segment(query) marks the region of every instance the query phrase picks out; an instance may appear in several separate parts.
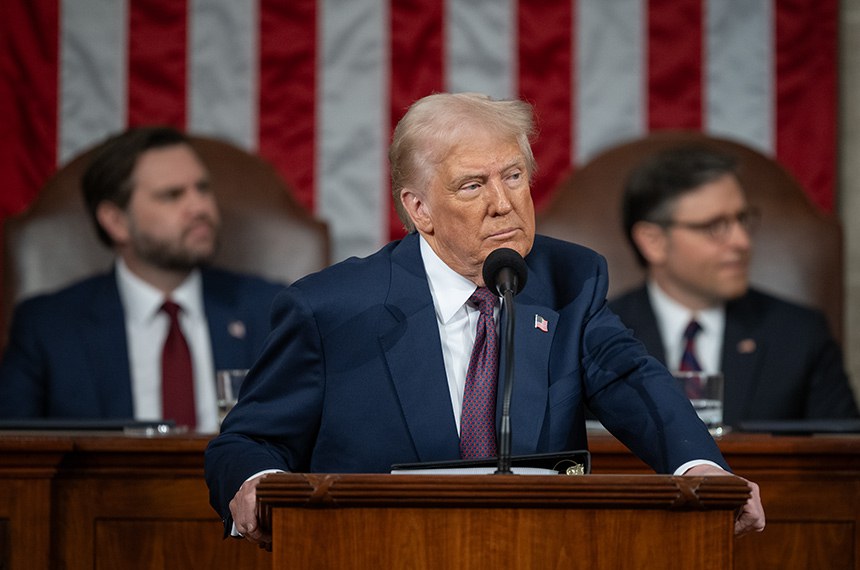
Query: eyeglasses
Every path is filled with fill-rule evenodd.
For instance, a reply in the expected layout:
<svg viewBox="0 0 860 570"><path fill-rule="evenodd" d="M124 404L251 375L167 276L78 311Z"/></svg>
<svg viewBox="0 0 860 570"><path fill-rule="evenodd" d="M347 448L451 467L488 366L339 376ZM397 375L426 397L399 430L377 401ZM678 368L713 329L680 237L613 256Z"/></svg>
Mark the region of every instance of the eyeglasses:
<svg viewBox="0 0 860 570"><path fill-rule="evenodd" d="M679 227L702 233L717 242L723 242L727 241L736 222L749 234L753 234L758 227L761 217L761 212L756 208L748 208L733 215L720 216L703 222L659 221L653 222L666 228L673 227Z"/></svg>

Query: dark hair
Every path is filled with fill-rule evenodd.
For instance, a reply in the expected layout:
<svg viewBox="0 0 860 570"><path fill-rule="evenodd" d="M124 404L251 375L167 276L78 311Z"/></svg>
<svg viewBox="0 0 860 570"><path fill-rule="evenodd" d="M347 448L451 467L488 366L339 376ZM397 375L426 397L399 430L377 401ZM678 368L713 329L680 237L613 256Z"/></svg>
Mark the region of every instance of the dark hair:
<svg viewBox="0 0 860 570"><path fill-rule="evenodd" d="M669 220L676 201L679 197L694 190L727 174L737 175L737 160L732 156L703 146L687 146L673 148L659 153L644 162L633 170L625 185L622 204L622 223L627 238L634 250L641 266L647 266L647 262L634 242L632 235L633 226L639 221L662 222Z"/></svg>
<svg viewBox="0 0 860 570"><path fill-rule="evenodd" d="M85 203L100 240L108 246L112 246L112 240L98 222L96 212L100 203L108 200L124 210L130 201L133 188L131 177L140 156L148 150L190 143L187 136L174 128L157 126L159 127L137 127L111 137L100 145L82 177L82 190Z"/></svg>

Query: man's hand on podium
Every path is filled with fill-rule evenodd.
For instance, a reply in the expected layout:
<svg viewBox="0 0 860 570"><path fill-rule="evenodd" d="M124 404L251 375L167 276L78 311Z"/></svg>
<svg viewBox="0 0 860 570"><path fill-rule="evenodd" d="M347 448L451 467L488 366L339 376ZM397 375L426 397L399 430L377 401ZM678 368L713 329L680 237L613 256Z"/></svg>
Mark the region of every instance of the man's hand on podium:
<svg viewBox="0 0 860 570"><path fill-rule="evenodd" d="M256 489L260 482L265 478L266 474L246 480L239 489L229 505L234 525L234 529L246 539L267 550L271 550L271 535L261 529L257 515L256 500Z"/></svg>
<svg viewBox="0 0 860 570"><path fill-rule="evenodd" d="M742 478L750 486L751 494L745 505L738 512L735 522L734 534L739 537L752 532L760 532L764 530L766 522L764 510L761 502L759 486L755 483ZM685 476L733 475L732 474L718 467L710 465L698 465L691 468L684 473Z"/></svg>

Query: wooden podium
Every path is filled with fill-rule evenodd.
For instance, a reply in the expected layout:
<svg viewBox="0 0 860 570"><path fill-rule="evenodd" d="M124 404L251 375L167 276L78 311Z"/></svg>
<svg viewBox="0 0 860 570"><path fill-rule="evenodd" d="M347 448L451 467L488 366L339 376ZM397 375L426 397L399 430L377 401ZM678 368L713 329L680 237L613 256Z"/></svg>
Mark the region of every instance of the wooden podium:
<svg viewBox="0 0 860 570"><path fill-rule="evenodd" d="M268 476L257 489L262 523L273 532L273 568L403 568L432 570L437 568L502 569L590 568L595 570L624 568L732 569L734 512L750 496L746 483L735 477L678 477L655 475L522 476L514 475L330 475L283 473Z"/></svg>

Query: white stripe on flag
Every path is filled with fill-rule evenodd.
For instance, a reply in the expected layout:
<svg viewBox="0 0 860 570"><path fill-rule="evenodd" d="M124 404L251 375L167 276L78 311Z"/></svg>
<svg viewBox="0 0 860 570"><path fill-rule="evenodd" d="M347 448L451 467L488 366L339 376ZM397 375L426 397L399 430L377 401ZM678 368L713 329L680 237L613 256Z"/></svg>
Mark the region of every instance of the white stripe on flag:
<svg viewBox="0 0 860 570"><path fill-rule="evenodd" d="M89 146L124 128L127 114L127 33L128 9L126 1L88 0L63 0L61 5L60 42L59 114L58 135L58 163L62 165Z"/></svg>
<svg viewBox="0 0 860 570"><path fill-rule="evenodd" d="M247 150L256 150L258 137L257 123L258 105L258 0L191 0L189 13L188 130L192 132L226 139Z"/></svg>
<svg viewBox="0 0 860 570"><path fill-rule="evenodd" d="M328 222L333 242L333 260L337 261L353 255L366 255L387 241L389 201L387 197L387 154L389 125L388 110L389 13L387 0L356 2L349 0L322 0L318 5L318 44L322 52L318 58L319 92L317 135L317 213Z"/></svg>
<svg viewBox="0 0 860 570"><path fill-rule="evenodd" d="M767 154L775 154L774 99L774 37L772 0L712 0L707 3L705 30L706 37L705 58L705 130L714 135L728 137L745 143Z"/></svg>
<svg viewBox="0 0 860 570"><path fill-rule="evenodd" d="M447 90L453 92L471 91L485 93L495 98L512 99L516 94L517 45L516 38L516 7L513 0L447 0L445 13L446 81Z"/></svg>
<svg viewBox="0 0 860 570"><path fill-rule="evenodd" d="M611 145L644 135L646 131L645 95L647 53L645 31L647 16L644 12L642 0L579 0L574 18L575 50L575 71L572 89L575 102L572 163L581 164L600 151Z"/></svg>

